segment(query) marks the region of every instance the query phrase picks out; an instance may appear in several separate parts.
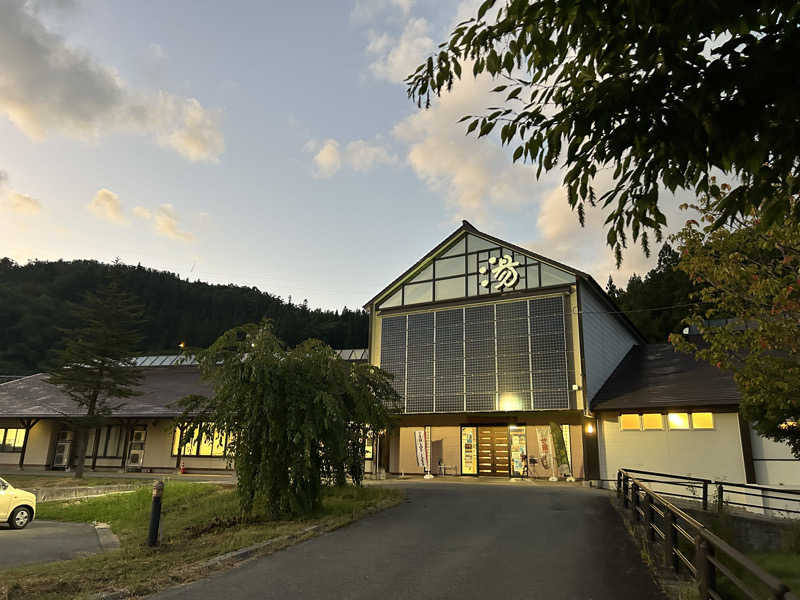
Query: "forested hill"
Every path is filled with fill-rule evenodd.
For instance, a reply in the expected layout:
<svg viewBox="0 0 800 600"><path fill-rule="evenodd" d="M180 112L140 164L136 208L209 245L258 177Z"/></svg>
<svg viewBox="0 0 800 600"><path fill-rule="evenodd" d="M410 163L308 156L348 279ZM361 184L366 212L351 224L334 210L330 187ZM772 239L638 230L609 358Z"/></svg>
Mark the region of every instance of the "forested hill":
<svg viewBox="0 0 800 600"><path fill-rule="evenodd" d="M71 305L81 302L86 292L93 291L105 282L113 269L126 290L146 308L147 321L143 324L144 341L141 349L143 353L177 353L181 340L194 347L207 347L222 333L234 326L267 318L273 321L277 335L290 346L310 337L319 338L335 348L364 348L367 344L369 322L363 310L324 311L290 303L254 287L218 285L182 280L177 275L140 266L110 265L87 260L48 262L38 261L22 266L7 258L0 260L0 374L28 374L47 369L52 363L63 336L60 329L74 327L70 314Z"/></svg>

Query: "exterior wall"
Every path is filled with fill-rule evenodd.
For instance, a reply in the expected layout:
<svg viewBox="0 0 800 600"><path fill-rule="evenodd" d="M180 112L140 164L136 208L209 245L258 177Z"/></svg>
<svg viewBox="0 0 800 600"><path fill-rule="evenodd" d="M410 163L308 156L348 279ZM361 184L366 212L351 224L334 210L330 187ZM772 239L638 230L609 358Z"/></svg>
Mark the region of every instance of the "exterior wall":
<svg viewBox="0 0 800 600"><path fill-rule="evenodd" d="M575 408L581 410L588 408L589 404L584 387L583 376L584 369L581 358L580 321L580 313L578 300L577 287L573 285L570 290L569 300L570 314L570 333L572 366L571 383L579 385L579 390L574 392L575 400Z"/></svg>
<svg viewBox="0 0 800 600"><path fill-rule="evenodd" d="M598 420L598 435L601 479L615 480L618 468L628 468L741 483L745 481L745 473L738 414L732 413L714 413L714 430L689 430L621 431L618 422L618 413L600 413Z"/></svg>
<svg viewBox="0 0 800 600"><path fill-rule="evenodd" d="M585 363L584 367L586 378L586 398L589 403L631 348L637 341L632 332L614 314L607 314L610 309L587 285L580 283L580 309L582 317L582 338Z"/></svg>
<svg viewBox="0 0 800 600"><path fill-rule="evenodd" d="M58 425L55 421L47 420L40 420L30 431L25 456L24 466L44 468L47 463L52 443L53 437L58 429ZM20 452L0 452L0 465L17 466L19 462ZM22 426L17 419L0 419L0 427L18 428Z"/></svg>
<svg viewBox="0 0 800 600"><path fill-rule="evenodd" d="M172 455L174 424L173 420L165 419L148 423L144 455L141 468L148 469L171 470L176 468L177 457ZM223 457L183 457L184 467L189 470L215 470L227 468L227 460Z"/></svg>
<svg viewBox="0 0 800 600"><path fill-rule="evenodd" d="M777 486L782 485L796 487L800 487L800 461L792 455L790 448L787 444L773 441L763 437L751 429L750 432L751 442L756 478L756 483L767 486Z"/></svg>

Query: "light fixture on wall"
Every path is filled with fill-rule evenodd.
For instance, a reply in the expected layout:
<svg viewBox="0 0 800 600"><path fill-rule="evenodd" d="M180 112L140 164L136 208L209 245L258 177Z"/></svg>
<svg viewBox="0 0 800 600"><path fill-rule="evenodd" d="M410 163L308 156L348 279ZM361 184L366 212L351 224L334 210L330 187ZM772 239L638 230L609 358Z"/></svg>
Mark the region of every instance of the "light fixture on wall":
<svg viewBox="0 0 800 600"><path fill-rule="evenodd" d="M585 426L585 430L587 434L593 434L595 430L594 425L591 423L587 423Z"/></svg>

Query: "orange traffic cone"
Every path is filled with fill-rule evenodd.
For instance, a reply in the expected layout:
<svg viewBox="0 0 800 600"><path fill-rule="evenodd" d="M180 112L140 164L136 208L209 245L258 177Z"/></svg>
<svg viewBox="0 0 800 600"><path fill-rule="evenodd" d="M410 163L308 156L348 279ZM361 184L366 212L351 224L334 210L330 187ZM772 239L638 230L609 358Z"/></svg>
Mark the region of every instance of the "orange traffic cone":
<svg viewBox="0 0 800 600"><path fill-rule="evenodd" d="M185 474L186 470L185 469L185 464L183 460L181 460L180 468L180 472L181 474Z"/></svg>

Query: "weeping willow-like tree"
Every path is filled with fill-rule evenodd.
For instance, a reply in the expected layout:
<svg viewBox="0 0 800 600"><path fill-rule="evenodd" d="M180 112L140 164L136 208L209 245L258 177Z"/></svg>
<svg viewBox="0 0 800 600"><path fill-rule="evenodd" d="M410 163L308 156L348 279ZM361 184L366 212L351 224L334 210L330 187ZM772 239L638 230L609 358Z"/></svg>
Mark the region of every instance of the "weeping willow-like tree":
<svg viewBox="0 0 800 600"><path fill-rule="evenodd" d="M352 364L340 359L330 347L318 340L308 340L288 350L274 334L270 322L233 327L207 349L197 354L202 375L213 385L214 393L212 397L192 396L182 400L184 431L195 431L210 437L221 430L228 433L228 457L236 466L239 496L243 513L248 515L257 506L266 508L268 513L275 517L305 514L320 509L324 485L344 485L348 476L359 486L363 477L363 464L367 432L384 430L388 423L389 413L386 407L396 404L397 396L386 373L368 364Z"/></svg>

